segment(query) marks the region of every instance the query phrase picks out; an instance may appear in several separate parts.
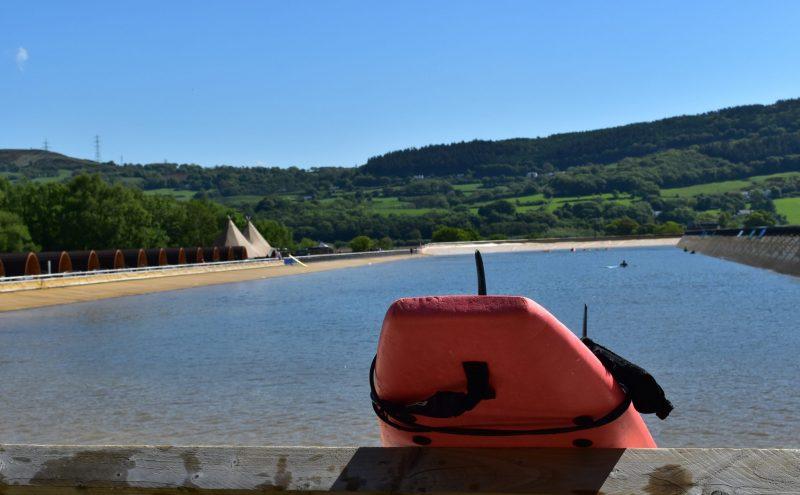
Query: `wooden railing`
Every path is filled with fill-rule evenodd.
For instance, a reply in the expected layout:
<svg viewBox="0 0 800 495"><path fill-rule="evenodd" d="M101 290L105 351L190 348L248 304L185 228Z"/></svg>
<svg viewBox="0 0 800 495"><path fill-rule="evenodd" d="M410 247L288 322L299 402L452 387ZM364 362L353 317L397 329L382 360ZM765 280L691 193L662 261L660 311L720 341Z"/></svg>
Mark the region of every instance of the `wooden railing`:
<svg viewBox="0 0 800 495"><path fill-rule="evenodd" d="M267 491L348 491L390 493L467 493L640 494L656 495L681 494L755 494L800 493L800 450L754 449L526 449L268 447L187 447L123 446L105 447L0 445L0 493L168 493L261 493Z"/></svg>

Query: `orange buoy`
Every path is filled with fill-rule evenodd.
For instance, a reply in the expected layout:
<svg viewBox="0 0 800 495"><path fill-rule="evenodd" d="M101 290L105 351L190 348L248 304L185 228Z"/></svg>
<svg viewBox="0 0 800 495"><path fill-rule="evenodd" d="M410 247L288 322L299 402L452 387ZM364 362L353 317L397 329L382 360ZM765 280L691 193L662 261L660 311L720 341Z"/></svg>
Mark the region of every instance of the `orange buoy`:
<svg viewBox="0 0 800 495"><path fill-rule="evenodd" d="M389 309L384 321L373 371L374 391L380 405L375 407L381 420L381 438L384 446L516 447L521 446L558 447L648 448L657 446L626 392L583 343L548 311L528 298L516 296L478 296L408 297L397 301ZM401 413L390 409L399 404L411 406ZM406 423L408 412L415 417Z"/></svg>

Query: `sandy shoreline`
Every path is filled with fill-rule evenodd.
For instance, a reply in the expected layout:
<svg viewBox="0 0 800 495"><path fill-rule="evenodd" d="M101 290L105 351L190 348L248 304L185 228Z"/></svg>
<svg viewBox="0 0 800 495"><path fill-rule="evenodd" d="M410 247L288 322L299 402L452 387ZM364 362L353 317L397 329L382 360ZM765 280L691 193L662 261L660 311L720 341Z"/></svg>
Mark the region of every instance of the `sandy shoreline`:
<svg viewBox="0 0 800 495"><path fill-rule="evenodd" d="M420 249L421 254L437 256L467 254L473 253L476 249L483 253L567 250L626 248L641 247L676 246L681 237L668 237L666 238L613 239L549 241L511 242L485 242L450 244L429 244Z"/></svg>
<svg viewBox="0 0 800 495"><path fill-rule="evenodd" d="M392 256L356 258L309 263L305 266L297 265L271 265L255 268L244 268L200 273L180 274L130 280L98 280L94 283L61 287L51 287L0 293L0 312L18 310L127 296L153 293L197 287L302 274L417 258L420 256L400 255Z"/></svg>

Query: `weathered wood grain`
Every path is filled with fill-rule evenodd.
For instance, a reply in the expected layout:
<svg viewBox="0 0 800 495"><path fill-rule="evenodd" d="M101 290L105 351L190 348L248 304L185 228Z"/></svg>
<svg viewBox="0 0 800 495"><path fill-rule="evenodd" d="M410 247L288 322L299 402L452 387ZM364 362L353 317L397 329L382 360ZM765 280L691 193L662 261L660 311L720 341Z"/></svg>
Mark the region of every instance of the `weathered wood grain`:
<svg viewBox="0 0 800 495"><path fill-rule="evenodd" d="M0 494L29 493L107 493L163 493L196 492L219 493L256 493L268 491L348 491L392 493L464 493L468 492L517 493L621 494L640 493L652 495L707 494L777 494L800 493L800 450L726 449L497 449L269 447L165 447L143 446L93 447L7 445L0 447Z"/></svg>

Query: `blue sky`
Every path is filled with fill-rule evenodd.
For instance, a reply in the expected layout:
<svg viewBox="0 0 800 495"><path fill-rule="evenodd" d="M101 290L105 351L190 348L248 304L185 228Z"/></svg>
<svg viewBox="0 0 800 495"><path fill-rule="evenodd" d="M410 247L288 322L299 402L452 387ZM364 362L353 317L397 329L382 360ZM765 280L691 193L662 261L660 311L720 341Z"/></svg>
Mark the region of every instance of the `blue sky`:
<svg viewBox="0 0 800 495"><path fill-rule="evenodd" d="M103 159L141 163L167 160L181 163L288 166L359 165L372 155L407 147L463 140L542 136L558 132L591 129L751 103L767 103L800 95L800 2L708 2L434 1L372 2L328 1L118 2L3 0L0 4L0 148L39 148L46 137L54 150L78 157L94 157L93 135L101 135Z"/></svg>

